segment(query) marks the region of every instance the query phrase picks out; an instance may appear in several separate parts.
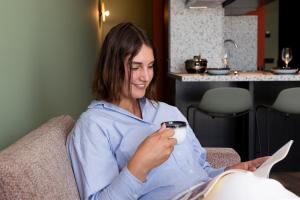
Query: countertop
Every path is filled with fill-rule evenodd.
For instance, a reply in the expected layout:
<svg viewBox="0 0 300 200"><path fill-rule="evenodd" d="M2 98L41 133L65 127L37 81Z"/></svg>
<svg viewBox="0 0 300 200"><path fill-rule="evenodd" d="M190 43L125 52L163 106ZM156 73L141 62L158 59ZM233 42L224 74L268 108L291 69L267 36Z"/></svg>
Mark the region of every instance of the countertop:
<svg viewBox="0 0 300 200"><path fill-rule="evenodd" d="M192 82L213 81L300 81L300 73L284 75L274 74L272 72L262 71L247 71L245 72L239 72L235 75L232 71L230 74L226 75L208 75L207 73L201 74L176 73L169 73L169 76L175 79L177 79L183 82Z"/></svg>

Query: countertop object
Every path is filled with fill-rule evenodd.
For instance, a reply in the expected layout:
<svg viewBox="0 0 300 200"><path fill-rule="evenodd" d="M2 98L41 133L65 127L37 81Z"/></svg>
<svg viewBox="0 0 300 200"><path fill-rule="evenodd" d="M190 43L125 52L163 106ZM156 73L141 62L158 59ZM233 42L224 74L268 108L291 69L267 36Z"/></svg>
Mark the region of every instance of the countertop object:
<svg viewBox="0 0 300 200"><path fill-rule="evenodd" d="M281 75L286 74L294 74L298 73L298 68L272 68L271 71L272 72L275 74L283 74Z"/></svg>
<svg viewBox="0 0 300 200"><path fill-rule="evenodd" d="M226 75L230 73L230 68L207 68L207 73L211 75Z"/></svg>
<svg viewBox="0 0 300 200"><path fill-rule="evenodd" d="M275 74L271 72L263 71L249 71L243 72L239 71L235 73L232 71L227 75L221 75L215 76L209 75L206 73L202 74L198 74L176 73L169 73L169 76L175 79L177 79L183 82L187 82L216 81L300 81L300 76L299 72L292 75L290 74L287 75Z"/></svg>

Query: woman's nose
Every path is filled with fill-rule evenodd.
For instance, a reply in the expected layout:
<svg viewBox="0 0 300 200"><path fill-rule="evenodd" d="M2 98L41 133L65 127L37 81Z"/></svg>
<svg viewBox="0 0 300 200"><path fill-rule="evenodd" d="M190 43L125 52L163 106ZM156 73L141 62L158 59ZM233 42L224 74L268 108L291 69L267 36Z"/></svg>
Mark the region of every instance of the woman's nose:
<svg viewBox="0 0 300 200"><path fill-rule="evenodd" d="M150 76L149 73L148 68L144 68L142 71L141 76L142 80L147 81L148 81Z"/></svg>

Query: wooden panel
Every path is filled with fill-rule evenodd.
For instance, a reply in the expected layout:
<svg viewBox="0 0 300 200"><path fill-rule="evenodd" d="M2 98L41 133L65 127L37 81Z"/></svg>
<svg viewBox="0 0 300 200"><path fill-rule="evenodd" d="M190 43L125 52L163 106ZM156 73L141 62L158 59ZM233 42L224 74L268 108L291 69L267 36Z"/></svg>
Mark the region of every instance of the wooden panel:
<svg viewBox="0 0 300 200"><path fill-rule="evenodd" d="M159 71L158 76L157 89L157 93L158 99L162 101L169 102L169 98L168 91L167 93L169 87L167 75L168 71L168 64L167 60L168 54L168 44L167 46L168 37L167 32L168 34L168 1L166 0L153 0L153 15L152 13L153 19L153 40L155 47L156 52L157 66Z"/></svg>

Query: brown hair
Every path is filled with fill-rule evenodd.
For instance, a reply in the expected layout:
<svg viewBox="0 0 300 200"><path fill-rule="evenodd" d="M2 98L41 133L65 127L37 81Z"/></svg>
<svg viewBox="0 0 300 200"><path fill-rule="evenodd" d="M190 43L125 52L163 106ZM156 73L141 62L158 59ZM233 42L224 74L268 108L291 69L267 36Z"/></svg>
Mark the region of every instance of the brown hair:
<svg viewBox="0 0 300 200"><path fill-rule="evenodd" d="M154 48L151 40L148 36L145 31L131 23L121 23L112 28L109 32L105 38L102 46L100 55L99 59L94 76L93 84L92 89L95 96L97 100L105 100L109 102L120 102L121 92L123 87L125 75L124 63L127 56L129 56L128 63L131 63L132 59L138 54L143 44L153 49L154 54ZM152 80L147 89L145 96L146 97L153 100L156 100L156 95L155 86L157 74L157 68L154 62L154 75Z"/></svg>

